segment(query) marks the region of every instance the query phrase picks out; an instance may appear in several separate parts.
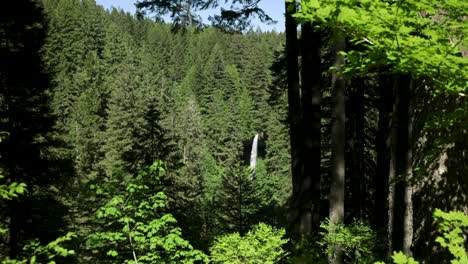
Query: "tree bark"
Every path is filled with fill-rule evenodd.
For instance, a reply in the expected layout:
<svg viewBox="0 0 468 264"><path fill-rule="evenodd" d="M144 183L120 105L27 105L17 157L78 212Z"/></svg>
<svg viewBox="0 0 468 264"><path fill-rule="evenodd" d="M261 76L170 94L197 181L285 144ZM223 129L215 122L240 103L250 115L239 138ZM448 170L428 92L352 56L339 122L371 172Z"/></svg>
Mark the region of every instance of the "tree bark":
<svg viewBox="0 0 468 264"><path fill-rule="evenodd" d="M410 181L412 174L412 114L411 99L412 81L410 76L405 75L396 77L394 89L395 97L392 119L391 137L392 137L391 163L389 177L390 182L389 201L389 254L394 251L402 251L407 255L412 256L411 248L413 236L412 213L412 187Z"/></svg>
<svg viewBox="0 0 468 264"><path fill-rule="evenodd" d="M289 130L291 153L291 160L292 182L293 187L292 208L294 220L293 228L293 232L296 236L300 234L301 219L300 204L299 196L301 187L301 178L303 168L303 164L300 145L302 141L301 126L301 109L299 76L298 55L297 24L295 20L292 16L296 11L294 3L285 2L285 12L286 16L285 20L286 42L287 75L288 97L288 114Z"/></svg>
<svg viewBox="0 0 468 264"><path fill-rule="evenodd" d="M320 186L321 146L321 119L320 112L321 90L321 60L320 56L321 46L321 36L320 32L313 30L313 25L310 23L304 23L301 28L301 56L302 60L301 83L302 126L302 142L301 142L303 162L303 170L300 183L299 198L301 206L300 234L309 234L318 232L321 218L321 203L320 196L321 190Z"/></svg>
<svg viewBox="0 0 468 264"><path fill-rule="evenodd" d="M407 101L405 101L407 108L406 118L407 126L407 131L406 129L407 137L407 148L405 157L406 161L405 171L406 175L405 180L406 185L405 187L404 196L405 210L403 222L404 235L403 242L403 251L406 255L411 256L413 255L412 251L413 235L414 230L413 227L413 205L412 200L413 188L412 184L413 170L413 125L414 121L412 100L414 88L414 80L410 77L409 82L407 90ZM402 133L406 133L403 130Z"/></svg>
<svg viewBox="0 0 468 264"><path fill-rule="evenodd" d="M392 93L393 87L390 78L385 73L381 73L379 92L379 110L378 127L376 140L377 162L376 172L374 177L375 191L375 197L374 212L372 222L372 228L377 232L379 237L388 237L388 201L389 185L390 155L390 132L391 127L390 120L390 115L392 111L393 94ZM382 257L384 257L385 252L388 252L388 244L386 243L382 249Z"/></svg>
<svg viewBox="0 0 468 264"><path fill-rule="evenodd" d="M347 176L346 182L349 186L349 191L346 195L346 199L348 202L344 205L349 208L345 221L356 219L364 220L365 215L367 190L367 181L364 169L364 165L365 157L364 153L365 139L365 118L364 95L364 81L361 77L352 81L352 91L348 91L349 99L346 106L349 110L346 111L347 133L347 168L346 172Z"/></svg>
<svg viewBox="0 0 468 264"><path fill-rule="evenodd" d="M338 53L345 50L345 38L340 36L335 44L334 51L336 54L334 65L336 69L332 76L332 83L334 107L333 121L331 138L332 140L332 151L333 155L332 160L332 175L329 200L330 202L330 222L333 224L343 224L344 220L344 206L345 184L345 158L346 140L345 136L346 132L345 127L346 112L345 107L345 81L341 71L342 67L344 64L344 57ZM340 245L334 245L333 253L330 259L330 263L338 264L343 262L343 253ZM334 232L333 227L329 232Z"/></svg>

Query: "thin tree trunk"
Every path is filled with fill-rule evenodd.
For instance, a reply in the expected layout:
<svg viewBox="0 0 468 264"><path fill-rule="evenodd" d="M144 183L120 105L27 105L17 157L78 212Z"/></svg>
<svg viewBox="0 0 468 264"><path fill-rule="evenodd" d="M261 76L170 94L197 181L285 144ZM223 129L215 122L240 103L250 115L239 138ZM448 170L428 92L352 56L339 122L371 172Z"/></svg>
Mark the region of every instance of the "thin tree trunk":
<svg viewBox="0 0 468 264"><path fill-rule="evenodd" d="M320 182L321 150L321 121L320 112L321 90L321 61L320 57L321 45L321 33L313 30L311 23L304 23L301 28L301 50L302 60L301 83L301 93L303 140L301 145L303 158L303 172L300 185L299 200L301 203L301 220L300 231L303 235L318 232L321 218Z"/></svg>
<svg viewBox="0 0 468 264"><path fill-rule="evenodd" d="M130 226L128 221L127 223L127 227L129 231L128 235L130 246L132 250L132 253L135 264L138 264L138 260L135 249L133 243L133 241L131 235L131 231L134 231L130 229Z"/></svg>
<svg viewBox="0 0 468 264"><path fill-rule="evenodd" d="M397 146L400 139L399 137L400 115L399 107L401 107L401 97L398 76L393 81L393 93L394 97L393 105L393 109L391 117L391 128L390 132L391 142L391 152L389 172L389 195L388 200L389 204L388 219L388 239L389 243L388 252L388 259L390 259L393 251L396 249L401 248L401 243L402 239L400 227L401 225L398 224L399 214L401 219L402 214L397 210L401 207L396 198L397 186L396 182L398 157L398 150Z"/></svg>
<svg viewBox="0 0 468 264"><path fill-rule="evenodd" d="M406 183L405 189L404 200L405 201L404 226L403 251L407 256L412 256L412 252L413 234L414 231L413 226L413 207L412 198L413 188L412 184L413 168L413 123L414 121L412 100L414 88L414 80L410 77L409 83L407 89L407 101L405 102L407 107L407 139L407 148L405 157L406 161L405 173L406 173L405 183Z"/></svg>
<svg viewBox="0 0 468 264"><path fill-rule="evenodd" d="M330 220L331 224L343 224L344 220L344 205L345 183L345 148L346 143L345 132L345 120L346 116L345 107L345 81L341 71L341 69L344 63L344 57L338 53L345 50L345 40L343 37L339 37L335 45L335 49L336 57L334 63L336 70L332 77L332 86L333 92L334 110L332 130L332 136L331 134L333 152L332 165L332 175L329 200L330 198ZM330 257L330 263L338 264L343 262L343 253L340 245L334 245L333 253ZM333 228L329 232L334 232Z"/></svg>

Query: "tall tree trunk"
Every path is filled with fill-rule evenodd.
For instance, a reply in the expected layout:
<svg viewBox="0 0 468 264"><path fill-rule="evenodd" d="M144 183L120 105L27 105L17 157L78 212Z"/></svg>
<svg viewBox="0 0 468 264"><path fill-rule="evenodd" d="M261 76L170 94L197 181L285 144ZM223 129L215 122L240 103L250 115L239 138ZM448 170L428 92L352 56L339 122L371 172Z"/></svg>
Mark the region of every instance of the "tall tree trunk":
<svg viewBox="0 0 468 264"><path fill-rule="evenodd" d="M396 178L398 174L398 157L399 151L398 144L402 142L399 132L401 124L401 113L400 109L401 105L401 98L400 77L395 76L393 82L393 108L391 118L390 140L391 144L389 174L389 195L388 200L389 204L388 221L388 240L389 244L388 251L388 259L391 256L393 251L402 248L402 241L403 233L401 228L402 226L400 219L403 214L404 210L402 202L397 200L400 196L395 195L401 188L402 183L396 184Z"/></svg>
<svg viewBox="0 0 468 264"><path fill-rule="evenodd" d="M375 189L375 200L372 223L372 228L377 232L379 237L384 237L388 236L388 204L389 178L388 180L390 165L390 132L391 127L390 120L390 114L392 113L393 99L391 79L384 73L382 73L380 78L378 112L379 112L378 123L378 127L376 140L377 162L377 166L374 179ZM382 250L382 258L388 250L388 244L384 244Z"/></svg>
<svg viewBox="0 0 468 264"><path fill-rule="evenodd" d="M413 128L414 120L413 109L413 105L412 101L414 88L414 80L410 77L407 89L407 95L405 103L407 107L406 117L407 127L406 131L402 131L402 133L407 133L407 146L405 158L406 160L406 165L404 169L406 174L405 181L406 184L404 192L404 197L405 209L403 223L404 234L403 241L403 251L406 255L411 256L413 255L412 251L413 237L414 228L413 227L413 205L412 200L413 188L412 184L413 170Z"/></svg>
<svg viewBox="0 0 468 264"><path fill-rule="evenodd" d="M392 140L391 161L389 179L392 184L390 185L389 198L389 253L402 250L406 255L412 255L411 248L413 235L412 216L412 187L410 181L412 174L412 114L411 99L412 81L410 76L404 75L396 78L394 91L395 95L391 134Z"/></svg>
<svg viewBox="0 0 468 264"><path fill-rule="evenodd" d="M342 224L344 221L344 205L345 183L345 149L346 141L345 120L346 116L345 107L345 81L341 71L342 67L344 64L344 57L338 53L345 50L345 41L344 37L339 37L335 45L334 52L336 56L333 66L336 68L336 72L332 75L332 83L334 107L333 121L331 138L332 140L332 151L333 155L332 162L332 176L330 190L330 222L333 224ZM340 245L335 245L333 250L334 252L330 258L330 262L335 264L342 263L343 254ZM329 232L334 232L333 227Z"/></svg>
<svg viewBox="0 0 468 264"><path fill-rule="evenodd" d="M345 222L349 219L359 219L363 220L366 206L366 200L367 190L366 185L367 179L365 178L364 167L364 163L365 127L364 89L364 81L361 77L352 81L352 85L353 91L348 91L349 99L346 107L349 109L346 114L347 130L347 176L346 183L349 187L349 191L346 195L346 200L350 201L345 206L349 208Z"/></svg>
<svg viewBox="0 0 468 264"><path fill-rule="evenodd" d="M303 162L301 152L302 135L301 130L301 110L299 76L298 55L297 24L295 20L292 16L295 12L295 3L285 2L286 23L285 27L286 33L287 78L288 94L288 115L291 155L291 160L292 182L293 187L292 208L294 217L293 232L297 235L301 233L302 217L300 207L301 205L299 200L301 187L301 182L303 167Z"/></svg>
<svg viewBox="0 0 468 264"><path fill-rule="evenodd" d="M318 232L321 218L320 182L321 150L321 121L320 112L321 90L321 60L320 56L321 46L321 32L313 30L312 23L304 23L301 28L301 50L302 60L301 83L302 129L303 136L301 144L303 159L303 173L301 178L299 194L301 205L301 218L300 231L303 235Z"/></svg>

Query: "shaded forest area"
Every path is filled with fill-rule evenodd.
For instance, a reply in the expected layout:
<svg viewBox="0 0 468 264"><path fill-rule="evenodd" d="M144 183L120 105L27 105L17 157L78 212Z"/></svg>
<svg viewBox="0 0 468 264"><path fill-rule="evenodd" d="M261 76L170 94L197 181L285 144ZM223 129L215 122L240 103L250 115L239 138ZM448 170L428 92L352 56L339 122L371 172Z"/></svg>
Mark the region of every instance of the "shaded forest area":
<svg viewBox="0 0 468 264"><path fill-rule="evenodd" d="M458 0L448 1L285 1L286 30L281 33L248 29L250 16L257 15L264 22L272 19L257 7L258 1L237 1L236 12L225 10L211 20L214 26L203 25L196 11L217 7L218 1L138 1L135 16L116 9L106 11L92 0L14 0L0 5L0 263L227 263L374 263L378 260L399 263L450 263L467 263L468 210L468 108L467 3ZM152 16L170 16L174 24L161 23Z"/></svg>

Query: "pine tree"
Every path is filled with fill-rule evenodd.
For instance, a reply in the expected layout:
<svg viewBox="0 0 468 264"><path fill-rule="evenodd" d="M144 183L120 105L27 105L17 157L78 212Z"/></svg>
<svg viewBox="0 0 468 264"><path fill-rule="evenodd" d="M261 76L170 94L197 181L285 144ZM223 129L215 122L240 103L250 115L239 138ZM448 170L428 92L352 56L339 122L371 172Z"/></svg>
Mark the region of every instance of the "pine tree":
<svg viewBox="0 0 468 264"><path fill-rule="evenodd" d="M254 180L251 176L249 169L246 168L240 167L233 167L223 175L222 182L222 188L218 194L216 201L218 210L218 216L222 230L221 233L228 233L237 232L241 234L245 234L257 220L254 216L255 216L259 209L258 205L260 201L255 189Z"/></svg>
<svg viewBox="0 0 468 264"><path fill-rule="evenodd" d="M125 178L127 174L134 172L154 160L166 157L167 149L165 143L163 128L159 124L161 118L156 100L157 96L156 91L147 83L145 83L136 63L131 60L131 58L127 58L120 66L120 70L114 80L113 85L113 91L109 100L108 117L104 137L106 141L102 151L105 153L105 158L102 162L102 164L107 176L114 180L120 181L119 177Z"/></svg>
<svg viewBox="0 0 468 264"><path fill-rule="evenodd" d="M50 27L45 48L45 59L50 70L54 75L52 89L52 109L57 118L56 127L60 132L60 136L67 145L62 151L62 155L67 156L76 161L74 165L79 176L85 178L94 173L95 165L100 158L96 147L101 144L100 137L102 119L105 113L104 109L106 92L103 83L105 74L103 72L105 66L101 62L101 53L104 43L104 12L91 1L74 1L70 0L52 1L44 0L44 5L50 19L49 26Z"/></svg>

